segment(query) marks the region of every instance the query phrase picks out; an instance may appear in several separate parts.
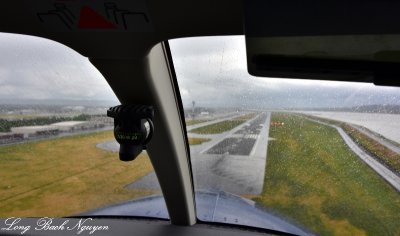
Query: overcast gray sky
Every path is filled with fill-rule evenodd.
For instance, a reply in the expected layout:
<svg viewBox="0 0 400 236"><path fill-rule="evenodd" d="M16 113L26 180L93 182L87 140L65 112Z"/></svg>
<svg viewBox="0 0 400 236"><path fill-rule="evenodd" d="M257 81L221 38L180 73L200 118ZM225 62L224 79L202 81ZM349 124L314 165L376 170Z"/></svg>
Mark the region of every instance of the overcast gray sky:
<svg viewBox="0 0 400 236"><path fill-rule="evenodd" d="M94 67L89 60L71 49L63 45L50 40L31 36L12 34L0 33L0 100L14 100L18 99L29 100L57 100L61 99L66 100L112 100L116 101L116 97L102 75Z"/></svg>
<svg viewBox="0 0 400 236"><path fill-rule="evenodd" d="M365 83L347 83L339 82L268 78L250 76L247 72L246 63L245 41L244 36L228 37L209 37L178 39L170 41L176 71L183 101L185 106L189 106L193 100L200 106L238 106L260 108L305 107L346 107L376 104L400 104L400 88L386 87L379 87Z"/></svg>
<svg viewBox="0 0 400 236"><path fill-rule="evenodd" d="M193 100L198 106L229 107L273 108L286 107L299 107L352 106L382 103L391 104L400 104L400 88L376 87L371 84L364 84L310 81L252 77L247 73L246 64L245 44L243 35L233 37L206 37L187 39L179 39L170 41L176 71L184 105L189 107ZM91 64L89 60L67 47L49 40L30 36L0 33L0 101L23 99L34 100L38 99L47 100L111 100L118 104L116 97L103 77Z"/></svg>

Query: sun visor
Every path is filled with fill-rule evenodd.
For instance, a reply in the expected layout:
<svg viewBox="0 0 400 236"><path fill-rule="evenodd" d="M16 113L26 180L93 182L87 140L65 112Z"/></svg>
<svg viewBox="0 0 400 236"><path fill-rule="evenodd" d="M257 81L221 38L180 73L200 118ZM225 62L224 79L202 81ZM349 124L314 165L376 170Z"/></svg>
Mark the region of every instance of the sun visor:
<svg viewBox="0 0 400 236"><path fill-rule="evenodd" d="M248 72L255 76L348 81L373 82L380 85L400 86L400 1L388 0L357 0L341 1L293 0L246 0L245 5L245 29Z"/></svg>

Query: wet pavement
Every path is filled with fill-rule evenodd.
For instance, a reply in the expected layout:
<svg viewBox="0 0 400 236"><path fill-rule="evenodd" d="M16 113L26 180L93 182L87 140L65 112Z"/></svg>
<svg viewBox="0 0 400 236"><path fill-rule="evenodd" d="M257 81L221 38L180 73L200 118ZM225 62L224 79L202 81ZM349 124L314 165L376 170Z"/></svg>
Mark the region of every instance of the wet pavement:
<svg viewBox="0 0 400 236"><path fill-rule="evenodd" d="M218 134L202 135L194 134L189 132L188 137L197 137L208 138L212 140L199 145L190 146L191 152L191 162L194 175L195 188L198 190L223 191L239 195L248 194L260 194L262 190L264 181L269 128L270 118L270 112L259 112L256 117L247 121L231 130ZM155 173L153 172L126 186L128 188L155 189L160 189ZM98 145L98 147L114 151L118 151L118 144L114 141L110 141ZM236 117L231 117L228 119L233 119Z"/></svg>

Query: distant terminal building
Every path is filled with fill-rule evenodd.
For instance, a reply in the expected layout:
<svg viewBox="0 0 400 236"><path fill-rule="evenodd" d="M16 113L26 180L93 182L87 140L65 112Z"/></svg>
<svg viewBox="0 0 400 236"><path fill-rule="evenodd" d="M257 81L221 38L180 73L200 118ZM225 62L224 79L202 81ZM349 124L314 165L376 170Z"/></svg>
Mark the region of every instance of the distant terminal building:
<svg viewBox="0 0 400 236"><path fill-rule="evenodd" d="M9 133L0 132L0 144L4 144L18 141L23 140L23 134L18 134L7 132Z"/></svg>
<svg viewBox="0 0 400 236"><path fill-rule="evenodd" d="M104 127L104 124L98 122L78 121L63 121L65 122L60 122L49 125L56 128L61 132L68 132L80 130L84 130L91 129L100 128Z"/></svg>
<svg viewBox="0 0 400 236"><path fill-rule="evenodd" d="M21 134L23 138L28 138L37 136L48 135L54 135L63 132L63 133L67 132L71 132L85 130L101 128L105 127L104 123L99 122L87 121L67 121L63 122L59 122L48 125L37 126L33 126L11 127L11 134Z"/></svg>
<svg viewBox="0 0 400 236"><path fill-rule="evenodd" d="M110 117L104 116L91 116L89 121L91 122L95 122L104 124L106 126L113 126L114 124L114 119Z"/></svg>
<svg viewBox="0 0 400 236"><path fill-rule="evenodd" d="M12 127L11 129L11 133L16 134L22 134L23 136L23 138L28 138L33 136L42 135L48 135L57 134L59 131L57 127L54 127L50 125L44 125L40 126L30 126Z"/></svg>

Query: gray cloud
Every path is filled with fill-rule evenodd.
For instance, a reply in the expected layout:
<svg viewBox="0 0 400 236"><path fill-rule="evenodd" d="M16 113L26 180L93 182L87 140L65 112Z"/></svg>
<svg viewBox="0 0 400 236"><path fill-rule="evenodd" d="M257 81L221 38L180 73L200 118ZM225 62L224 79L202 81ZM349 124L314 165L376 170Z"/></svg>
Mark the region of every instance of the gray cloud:
<svg viewBox="0 0 400 236"><path fill-rule="evenodd" d="M346 107L377 104L400 104L400 88L378 87L373 84L325 81L267 78L254 77L247 74L245 44L243 35L235 37L210 37L179 39L170 41L173 58L184 105L189 106L193 100L200 106L211 106L218 107L223 106L263 108L287 108L292 107L296 108L317 107Z"/></svg>
<svg viewBox="0 0 400 236"><path fill-rule="evenodd" d="M103 77L93 65L89 61L89 60L71 49L54 41L36 37L23 35L0 33L0 100L21 99L30 99L51 100L55 99L78 100L117 100L111 89Z"/></svg>
<svg viewBox="0 0 400 236"><path fill-rule="evenodd" d="M230 107L275 108L286 107L334 107L368 105L380 103L387 104L400 104L400 88L378 87L371 84L328 82L254 77L247 74L245 43L243 35L234 37L203 37L171 40L170 44L184 106L189 106L194 99L199 106ZM84 100L111 100L117 102L116 97L103 77L86 58L69 48L56 42L45 39L29 36L0 33L0 101L14 99L41 99L48 100L61 99Z"/></svg>

